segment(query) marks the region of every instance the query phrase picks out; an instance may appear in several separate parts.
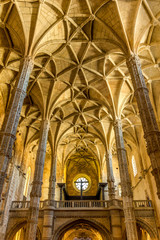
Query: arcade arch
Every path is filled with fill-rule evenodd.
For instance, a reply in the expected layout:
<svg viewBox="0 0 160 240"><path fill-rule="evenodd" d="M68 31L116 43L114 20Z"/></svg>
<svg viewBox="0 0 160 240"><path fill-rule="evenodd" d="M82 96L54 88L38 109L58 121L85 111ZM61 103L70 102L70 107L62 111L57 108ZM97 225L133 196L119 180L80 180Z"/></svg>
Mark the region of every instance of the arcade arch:
<svg viewBox="0 0 160 240"><path fill-rule="evenodd" d="M58 229L54 236L52 240L72 240L77 238L78 239L83 239L88 240L86 239L99 240L111 240L111 236L108 230L103 226L97 222L95 220L94 222L83 219L81 219L74 221L62 226L62 227Z"/></svg>

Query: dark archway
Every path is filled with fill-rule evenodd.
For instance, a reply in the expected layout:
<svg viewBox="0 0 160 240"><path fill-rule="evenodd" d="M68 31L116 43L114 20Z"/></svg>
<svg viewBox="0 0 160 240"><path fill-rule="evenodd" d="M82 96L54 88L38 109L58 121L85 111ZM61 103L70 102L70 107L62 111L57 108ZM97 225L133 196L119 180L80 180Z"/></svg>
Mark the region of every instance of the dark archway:
<svg viewBox="0 0 160 240"><path fill-rule="evenodd" d="M90 221L83 219L77 219L79 220L69 222L60 227L55 233L53 239L51 240L60 240L65 239L65 237L68 232L67 238L66 239L69 239L69 232L71 237L71 233L73 238L74 235L74 237L78 235L75 234L80 234L81 236L82 232L85 236L85 237L92 232L92 236L93 238L95 232L95 235L100 236L97 239L108 240L112 240L110 232L103 226L99 223L95 221ZM95 238L96 240L96 236Z"/></svg>
<svg viewBox="0 0 160 240"><path fill-rule="evenodd" d="M156 240L158 239L156 230L154 230L152 226L151 226L146 222L143 220L143 221L139 219L136 220L137 224L138 240L141 240L146 238L147 239ZM127 236L126 231L125 229L123 236L123 240L127 240Z"/></svg>
<svg viewBox="0 0 160 240"><path fill-rule="evenodd" d="M20 231L22 228L22 234L21 232L20 240L24 240L25 233L26 231L26 227L27 221L22 221L24 222L19 222L14 225L9 232L6 237L6 240L14 240L15 237L19 230ZM36 240L41 240L42 238L41 233L39 227L37 227L37 229Z"/></svg>
<svg viewBox="0 0 160 240"><path fill-rule="evenodd" d="M152 240L154 240L159 239L157 237L157 233L155 231L152 226L151 226L146 222L143 220L144 221L137 219L136 222L137 222L137 226L138 226L145 230L150 236Z"/></svg>

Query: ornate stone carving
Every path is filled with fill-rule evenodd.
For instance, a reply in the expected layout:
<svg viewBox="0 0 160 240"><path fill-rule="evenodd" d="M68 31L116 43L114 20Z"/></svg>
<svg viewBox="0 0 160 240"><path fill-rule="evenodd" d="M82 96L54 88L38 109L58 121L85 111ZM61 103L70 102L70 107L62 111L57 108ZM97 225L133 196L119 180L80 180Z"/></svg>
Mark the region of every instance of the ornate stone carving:
<svg viewBox="0 0 160 240"><path fill-rule="evenodd" d="M130 73L131 75L134 88L135 92L135 95L137 102L144 132L144 137L146 141L147 145L147 150L148 154L150 157L153 170L152 173L155 178L156 183L157 187L157 194L160 199L160 133L152 105L149 96L148 90L146 86L144 78L142 73L140 61L137 55L133 54L128 58L126 62Z"/></svg>
<svg viewBox="0 0 160 240"><path fill-rule="evenodd" d="M31 240L35 240L36 236L36 232L38 219L39 211L39 205L41 194L41 190L43 175L44 164L45 158L47 141L48 137L48 133L50 124L49 120L43 120L41 124L40 137L39 143L36 160L35 167L36 171L35 169L33 184L31 194L30 193L31 198L29 211L29 215L27 225L26 235L25 238L26 240L30 239Z"/></svg>
<svg viewBox="0 0 160 240"><path fill-rule="evenodd" d="M128 170L127 159L126 150L125 150L123 137L121 121L122 120L118 119L114 122L114 127L116 143L118 160L120 173L121 183L122 188L123 206L127 235L127 239L130 240L138 240L136 223L134 210L133 205L133 194L132 192L130 179Z"/></svg>
<svg viewBox="0 0 160 240"><path fill-rule="evenodd" d="M110 151L106 154L106 158L107 172L107 178L108 186L109 200L115 199L115 188L114 183L115 181L113 173L112 162L112 153Z"/></svg>
<svg viewBox="0 0 160 240"><path fill-rule="evenodd" d="M54 153L52 156L51 167L50 173L49 186L49 191L48 198L49 200L53 200L55 199L55 195L56 181L56 171L57 161L57 157Z"/></svg>
<svg viewBox="0 0 160 240"><path fill-rule="evenodd" d="M32 70L33 66L33 62L31 58L30 57L26 57L22 62L20 68L19 74L12 93L8 108L7 109L2 127L0 134L0 197L1 197L4 181L9 162L12 156L12 149L16 136L16 132L19 120L21 110L26 93L27 88L30 74Z"/></svg>

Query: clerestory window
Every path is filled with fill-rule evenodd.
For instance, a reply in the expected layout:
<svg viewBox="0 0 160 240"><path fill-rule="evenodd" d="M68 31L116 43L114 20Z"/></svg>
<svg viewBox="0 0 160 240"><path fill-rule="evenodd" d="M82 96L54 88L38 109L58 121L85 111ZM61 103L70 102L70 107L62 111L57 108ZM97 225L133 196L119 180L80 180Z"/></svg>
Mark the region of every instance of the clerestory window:
<svg viewBox="0 0 160 240"><path fill-rule="evenodd" d="M132 156L132 164L133 172L134 178L137 174L137 167L136 162L134 156Z"/></svg>
<svg viewBox="0 0 160 240"><path fill-rule="evenodd" d="M25 185L23 194L27 199L29 185L30 181L31 173L31 169L29 166L27 171Z"/></svg>

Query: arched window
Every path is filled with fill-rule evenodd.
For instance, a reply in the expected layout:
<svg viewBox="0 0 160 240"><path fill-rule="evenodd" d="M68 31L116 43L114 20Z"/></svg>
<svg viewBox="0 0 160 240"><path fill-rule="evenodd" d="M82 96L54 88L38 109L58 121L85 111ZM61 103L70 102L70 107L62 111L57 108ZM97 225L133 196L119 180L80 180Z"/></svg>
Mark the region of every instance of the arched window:
<svg viewBox="0 0 160 240"><path fill-rule="evenodd" d="M118 187L118 194L121 198L122 195L122 192L121 185L119 182Z"/></svg>
<svg viewBox="0 0 160 240"><path fill-rule="evenodd" d="M132 156L132 164L133 172L134 178L137 174L137 169L136 162L134 156Z"/></svg>
<svg viewBox="0 0 160 240"><path fill-rule="evenodd" d="M88 179L87 179L84 177L80 177L80 179L79 177L75 183L75 185L78 190L81 190L81 186L83 191L84 190L86 190L88 188L89 184Z"/></svg>
<svg viewBox="0 0 160 240"><path fill-rule="evenodd" d="M31 173L31 169L29 166L27 171L25 185L23 194L27 199L28 189L30 181Z"/></svg>

